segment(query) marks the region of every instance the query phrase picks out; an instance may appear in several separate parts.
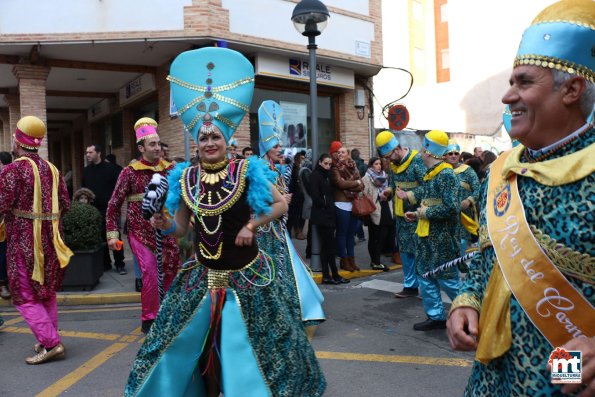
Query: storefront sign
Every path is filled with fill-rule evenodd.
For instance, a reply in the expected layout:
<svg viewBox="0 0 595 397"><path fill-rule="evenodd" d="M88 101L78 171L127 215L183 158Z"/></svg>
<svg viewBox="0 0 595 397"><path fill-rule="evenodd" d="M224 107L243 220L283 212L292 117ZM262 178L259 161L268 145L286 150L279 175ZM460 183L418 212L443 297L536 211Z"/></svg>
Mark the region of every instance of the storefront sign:
<svg viewBox="0 0 595 397"><path fill-rule="evenodd" d="M119 90L119 95L120 105L123 106L138 99L147 94L156 90L154 76L153 74L144 74L139 77L131 81L124 86Z"/></svg>
<svg viewBox="0 0 595 397"><path fill-rule="evenodd" d="M95 121L109 114L109 99L105 98L88 109L88 121L91 122Z"/></svg>
<svg viewBox="0 0 595 397"><path fill-rule="evenodd" d="M267 54L258 54L256 61L256 74L303 81L309 82L311 68L309 61L296 58L288 58ZM316 73L317 83L320 84L352 89L354 88L354 71L328 64L318 63L316 66Z"/></svg>
<svg viewBox="0 0 595 397"><path fill-rule="evenodd" d="M364 57L369 58L371 57L371 46L370 42L366 41L355 40L355 55Z"/></svg>

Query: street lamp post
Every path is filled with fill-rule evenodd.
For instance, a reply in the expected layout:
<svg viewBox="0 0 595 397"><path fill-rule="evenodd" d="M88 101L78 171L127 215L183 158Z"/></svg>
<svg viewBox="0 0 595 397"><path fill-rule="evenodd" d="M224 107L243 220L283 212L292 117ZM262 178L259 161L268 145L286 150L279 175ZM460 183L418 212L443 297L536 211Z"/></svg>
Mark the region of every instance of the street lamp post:
<svg viewBox="0 0 595 397"><path fill-rule="evenodd" d="M294 9L291 19L297 31L308 38L309 61L310 83L310 98L311 132L312 158L313 167L318 163L318 117L317 84L316 79L317 71L316 52L317 46L315 40L316 36L320 35L326 26L330 15L325 5L320 0L302 0ZM320 260L320 243L317 228L313 224L311 230L312 234L311 239L311 268L318 271L321 267Z"/></svg>

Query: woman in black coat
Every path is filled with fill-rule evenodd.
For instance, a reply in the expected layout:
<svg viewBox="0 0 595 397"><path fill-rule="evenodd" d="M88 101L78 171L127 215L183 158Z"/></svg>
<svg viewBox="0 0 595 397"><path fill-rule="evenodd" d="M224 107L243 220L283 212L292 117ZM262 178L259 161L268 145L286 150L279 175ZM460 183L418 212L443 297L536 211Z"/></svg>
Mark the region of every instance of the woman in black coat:
<svg viewBox="0 0 595 397"><path fill-rule="evenodd" d="M310 175L310 190L312 201L312 206L310 220L311 224L316 226L320 242L320 257L323 276L322 284L332 284L349 283L349 280L343 278L339 275L335 261L335 254L334 250L335 244L334 236L335 222L334 194L330 182L330 170L332 163L331 157L326 153L321 155L315 168Z"/></svg>

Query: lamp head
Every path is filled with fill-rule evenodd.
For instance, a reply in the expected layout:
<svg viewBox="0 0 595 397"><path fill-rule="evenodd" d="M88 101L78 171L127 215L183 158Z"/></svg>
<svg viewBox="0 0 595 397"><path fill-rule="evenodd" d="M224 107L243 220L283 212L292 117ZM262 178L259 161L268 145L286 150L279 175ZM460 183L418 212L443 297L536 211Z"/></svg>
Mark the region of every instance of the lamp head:
<svg viewBox="0 0 595 397"><path fill-rule="evenodd" d="M325 5L320 0L303 0L295 6L291 19L295 28L301 34L308 37L320 35L327 25L330 15Z"/></svg>

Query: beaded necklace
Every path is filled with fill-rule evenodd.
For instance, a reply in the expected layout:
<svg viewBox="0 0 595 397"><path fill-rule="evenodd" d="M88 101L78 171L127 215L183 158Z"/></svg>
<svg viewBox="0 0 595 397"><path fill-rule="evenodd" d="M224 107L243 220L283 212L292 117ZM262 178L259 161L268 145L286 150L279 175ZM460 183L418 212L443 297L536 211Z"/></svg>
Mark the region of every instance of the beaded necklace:
<svg viewBox="0 0 595 397"><path fill-rule="evenodd" d="M587 132L591 130L592 126L590 128L586 128L578 134L567 140L555 146L549 150L545 153L537 157L533 158L530 154L527 148L523 151L523 157L526 162L531 163L539 162L549 157L562 149L579 138L583 136Z"/></svg>
<svg viewBox="0 0 595 397"><path fill-rule="evenodd" d="M245 176L248 166L248 162L244 160L230 162L226 167L227 175L216 194L218 201L213 203L214 198L208 194L201 180L201 175L203 171L200 165L186 169L181 179L181 191L184 201L196 216L213 216L221 214L233 206L241 196L245 187ZM206 196L207 202L203 202Z"/></svg>
<svg viewBox="0 0 595 397"><path fill-rule="evenodd" d="M223 250L222 213L231 208L243 193L247 163L243 160L237 161L225 161L214 164L200 164L184 171L181 180L182 196L187 205L191 208L201 226L198 231L198 255L207 260L220 260ZM216 181L213 177L206 178L205 175L216 176ZM205 184L213 186L206 190ZM212 222L216 216L215 227ZM212 197L214 191L216 197Z"/></svg>

